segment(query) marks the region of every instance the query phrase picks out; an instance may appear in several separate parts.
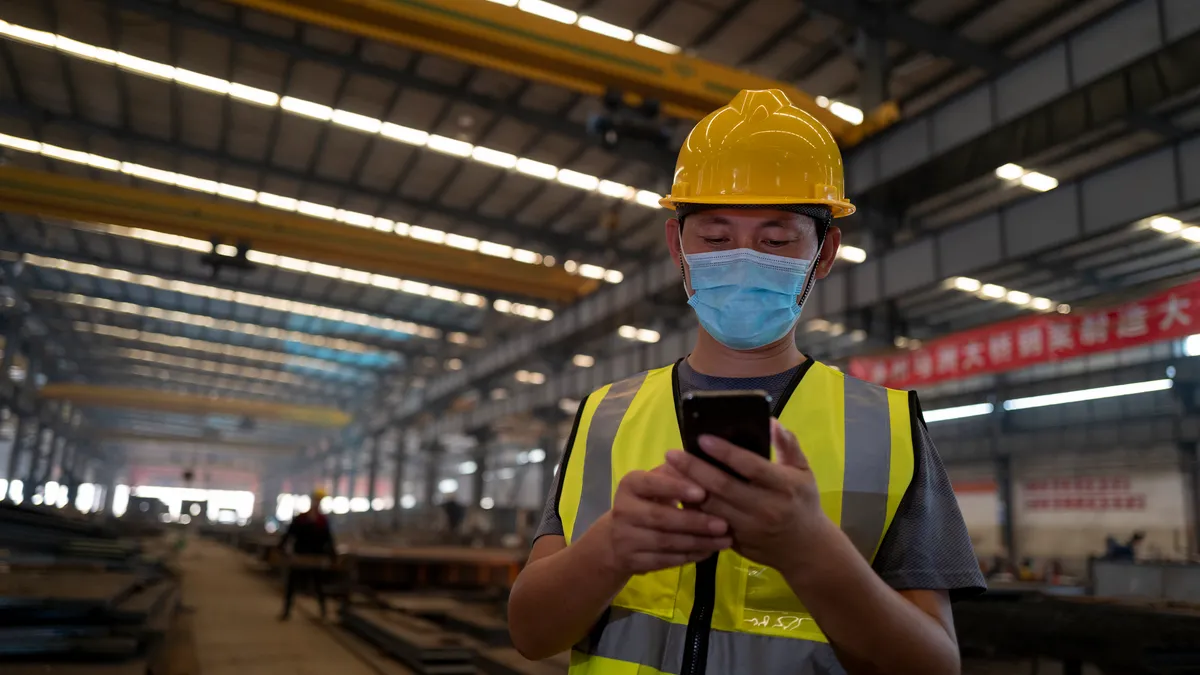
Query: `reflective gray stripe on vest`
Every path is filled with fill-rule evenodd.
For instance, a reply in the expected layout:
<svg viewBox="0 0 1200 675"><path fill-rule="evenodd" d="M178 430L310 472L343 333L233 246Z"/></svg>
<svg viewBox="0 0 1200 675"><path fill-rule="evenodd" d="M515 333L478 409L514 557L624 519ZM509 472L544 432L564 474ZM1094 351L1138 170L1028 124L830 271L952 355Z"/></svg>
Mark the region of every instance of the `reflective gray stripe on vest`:
<svg viewBox="0 0 1200 675"><path fill-rule="evenodd" d="M582 484L580 500L572 532L572 540L576 542L592 524L611 508L613 484L612 469L612 449L618 429L633 399L648 374L644 372L611 385L608 391L597 407L592 417L587 435Z"/></svg>
<svg viewBox="0 0 1200 675"><path fill-rule="evenodd" d="M845 443L845 458L841 521L841 528L867 560L871 560L882 537L886 521L890 475L891 443L890 413L886 388L846 376L844 383Z"/></svg>
<svg viewBox="0 0 1200 675"><path fill-rule="evenodd" d="M710 634L707 658L707 673L753 673L757 675L787 674L792 675L823 675L843 672L830 646L824 643L800 639L713 630ZM677 675L681 672L687 625L675 624L655 616L622 608L611 608L607 623L598 638L575 648L580 651L592 655L650 667L665 673Z"/></svg>

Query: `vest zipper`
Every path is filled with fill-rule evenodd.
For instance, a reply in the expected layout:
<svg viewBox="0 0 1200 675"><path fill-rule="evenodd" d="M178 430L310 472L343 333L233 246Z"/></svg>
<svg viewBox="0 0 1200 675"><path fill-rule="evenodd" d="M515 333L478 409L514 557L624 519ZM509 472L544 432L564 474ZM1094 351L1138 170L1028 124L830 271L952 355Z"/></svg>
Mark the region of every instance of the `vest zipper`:
<svg viewBox="0 0 1200 675"><path fill-rule="evenodd" d="M708 646L715 598L716 575L720 553L712 555L696 564L696 579L693 591L693 604L686 630L683 656L680 675L706 675ZM806 360L786 387L780 399L774 402L771 416L777 418L793 392L814 361L806 355ZM677 420L680 419L679 402L678 360L672 371L672 381Z"/></svg>
<svg viewBox="0 0 1200 675"><path fill-rule="evenodd" d="M696 564L696 580L693 595L693 605L687 626L681 671L681 675L705 675L706 670L708 646L715 595L716 574L719 554L714 554Z"/></svg>

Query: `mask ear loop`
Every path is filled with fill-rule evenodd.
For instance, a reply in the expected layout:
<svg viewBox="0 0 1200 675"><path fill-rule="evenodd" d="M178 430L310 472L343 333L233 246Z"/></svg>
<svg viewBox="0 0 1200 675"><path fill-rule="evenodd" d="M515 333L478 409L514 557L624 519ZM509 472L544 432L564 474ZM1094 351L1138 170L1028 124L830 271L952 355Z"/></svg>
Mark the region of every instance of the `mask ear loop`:
<svg viewBox="0 0 1200 675"><path fill-rule="evenodd" d="M679 267L682 281L685 292L689 299L689 301L691 296L688 293L687 280L684 267L684 263L685 255L683 247L682 235L683 223L683 215L677 215L677 219L679 223L678 235L679 251Z"/></svg>
<svg viewBox="0 0 1200 675"><path fill-rule="evenodd" d="M815 272L822 259L823 245L831 225L832 217L832 213L819 219L820 225L820 230L818 234L818 250L814 259L809 273L806 277L805 286L798 300L798 304L802 307L815 284L816 277Z"/></svg>
<svg viewBox="0 0 1200 675"><path fill-rule="evenodd" d="M818 242L818 250L809 270L815 271L822 259L823 244L828 234L832 219L832 213L830 212L813 220L819 223ZM679 247L679 268L686 295L687 291L687 280L684 265L684 252L682 238L682 232L685 216L677 211L677 219L679 223L678 237ZM798 300L798 305L802 306L815 285L816 275L810 272L806 277L805 285Z"/></svg>

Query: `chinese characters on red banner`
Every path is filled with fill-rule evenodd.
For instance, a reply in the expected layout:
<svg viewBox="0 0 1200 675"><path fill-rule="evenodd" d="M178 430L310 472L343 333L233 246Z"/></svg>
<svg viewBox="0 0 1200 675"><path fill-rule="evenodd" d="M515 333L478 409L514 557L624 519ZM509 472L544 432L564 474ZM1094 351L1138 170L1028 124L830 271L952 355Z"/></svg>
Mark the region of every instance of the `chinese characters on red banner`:
<svg viewBox="0 0 1200 675"><path fill-rule="evenodd" d="M1093 477L1046 479L1029 481L1024 484L1025 505L1028 510L1054 511L1141 511L1146 509L1146 494L1132 492L1129 478L1125 476Z"/></svg>
<svg viewBox="0 0 1200 675"><path fill-rule="evenodd" d="M850 373L856 377L898 388L905 388L973 376L1007 371L1043 363L1099 352L1126 348L1200 333L1200 280L1174 288L1149 298L1105 311L1075 315L1042 315L1014 320L953 335L930 342L920 349L887 356L853 358L849 365Z"/></svg>

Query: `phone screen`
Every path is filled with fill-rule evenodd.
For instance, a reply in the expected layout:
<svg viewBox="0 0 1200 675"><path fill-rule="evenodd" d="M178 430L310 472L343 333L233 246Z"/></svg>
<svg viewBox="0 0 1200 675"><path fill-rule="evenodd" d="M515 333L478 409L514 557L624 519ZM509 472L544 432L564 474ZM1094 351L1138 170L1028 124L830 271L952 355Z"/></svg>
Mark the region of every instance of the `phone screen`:
<svg viewBox="0 0 1200 675"><path fill-rule="evenodd" d="M692 392L683 397L681 408L684 446L685 451L702 458L732 475L743 478L727 466L709 456L699 447L698 440L701 435L713 435L765 458L770 458L770 429L771 399L764 391L749 391Z"/></svg>

